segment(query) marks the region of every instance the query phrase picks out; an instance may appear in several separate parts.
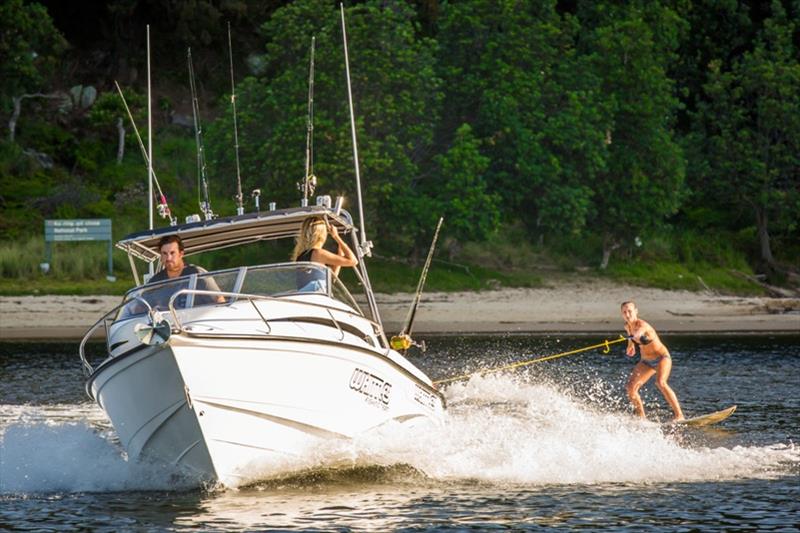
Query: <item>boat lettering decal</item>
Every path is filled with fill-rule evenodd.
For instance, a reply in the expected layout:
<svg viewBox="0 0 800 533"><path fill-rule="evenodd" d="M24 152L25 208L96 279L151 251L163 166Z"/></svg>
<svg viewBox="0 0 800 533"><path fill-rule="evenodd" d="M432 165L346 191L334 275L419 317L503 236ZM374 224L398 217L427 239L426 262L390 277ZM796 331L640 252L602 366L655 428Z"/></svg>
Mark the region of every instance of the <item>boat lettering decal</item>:
<svg viewBox="0 0 800 533"><path fill-rule="evenodd" d="M435 410L437 399L434 394L432 394L421 387L415 384L414 400L423 406L431 410Z"/></svg>
<svg viewBox="0 0 800 533"><path fill-rule="evenodd" d="M388 382L370 373L359 368L355 368L351 376L349 385L351 389L363 395L367 399L385 408L389 404L392 385Z"/></svg>

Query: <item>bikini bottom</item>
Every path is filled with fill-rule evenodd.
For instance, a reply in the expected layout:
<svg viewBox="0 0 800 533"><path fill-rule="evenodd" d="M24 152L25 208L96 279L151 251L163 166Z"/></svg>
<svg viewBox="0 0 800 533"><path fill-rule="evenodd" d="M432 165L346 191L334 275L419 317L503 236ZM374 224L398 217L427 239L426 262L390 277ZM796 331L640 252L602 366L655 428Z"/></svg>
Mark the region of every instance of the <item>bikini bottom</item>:
<svg viewBox="0 0 800 533"><path fill-rule="evenodd" d="M640 358L640 362L646 365L655 370L658 366L661 360L665 358L670 358L670 354L666 354L658 357L658 358L651 360Z"/></svg>

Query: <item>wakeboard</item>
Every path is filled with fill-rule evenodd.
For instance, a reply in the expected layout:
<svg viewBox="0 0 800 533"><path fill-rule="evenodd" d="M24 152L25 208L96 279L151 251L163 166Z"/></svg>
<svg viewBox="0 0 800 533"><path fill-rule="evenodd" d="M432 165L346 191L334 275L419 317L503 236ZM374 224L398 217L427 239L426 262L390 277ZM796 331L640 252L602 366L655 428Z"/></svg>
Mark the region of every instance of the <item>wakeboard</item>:
<svg viewBox="0 0 800 533"><path fill-rule="evenodd" d="M716 424L728 418L733 414L737 407L738 406L734 405L725 409L711 413L685 419L674 423L677 425L684 425L694 427L701 427Z"/></svg>

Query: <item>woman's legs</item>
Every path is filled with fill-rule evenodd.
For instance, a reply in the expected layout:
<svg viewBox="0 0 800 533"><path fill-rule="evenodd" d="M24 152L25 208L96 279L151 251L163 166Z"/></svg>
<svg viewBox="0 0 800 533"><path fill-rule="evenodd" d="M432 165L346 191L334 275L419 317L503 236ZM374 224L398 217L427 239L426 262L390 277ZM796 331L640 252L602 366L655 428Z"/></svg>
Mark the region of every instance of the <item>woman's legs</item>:
<svg viewBox="0 0 800 533"><path fill-rule="evenodd" d="M626 386L626 390L629 398L634 407L636 414L640 417L645 418L643 403L639 394L639 389L657 372L643 363L639 362L635 366L633 370Z"/></svg>
<svg viewBox="0 0 800 533"><path fill-rule="evenodd" d="M656 385L672 409L674 413L673 421L683 420L684 418L678 399L674 392L668 384L668 379L670 375L672 366L672 361L669 355L661 358L656 369Z"/></svg>

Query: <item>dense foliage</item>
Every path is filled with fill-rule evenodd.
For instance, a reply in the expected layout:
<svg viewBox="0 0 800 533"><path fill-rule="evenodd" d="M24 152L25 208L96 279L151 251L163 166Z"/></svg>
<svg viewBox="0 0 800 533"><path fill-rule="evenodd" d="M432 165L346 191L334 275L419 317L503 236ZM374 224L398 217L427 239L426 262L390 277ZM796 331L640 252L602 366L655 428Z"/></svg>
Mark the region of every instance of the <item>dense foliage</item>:
<svg viewBox="0 0 800 533"><path fill-rule="evenodd" d="M481 0L368 0L349 4L346 14L360 165L369 235L385 256L419 255L426 247L439 216L445 216L444 241L454 251L468 243L497 239L498 232L603 267L647 258L740 267L730 253L736 248L757 269L779 278L797 267L800 250L800 2L789 0L725 2L706 0L560 1ZM181 0L164 4L114 0L80 24L66 6L9 0L0 11L0 108L13 122L0 144L0 238L10 241L40 232L42 218L113 216L125 230L144 225L145 173L137 138L112 81L119 79L145 144L144 23L153 23L154 53L155 168L162 188L179 218L198 211L197 165L185 49L190 45L195 59L212 205L217 213L232 214L237 173L225 20L232 21L240 171L245 197L259 187L262 204L298 205L298 184L305 177L310 44L315 39L312 172L318 177L318 193L347 196L348 207L356 213L352 147L339 10L326 0L214 2ZM86 23L104 28L94 40Z"/></svg>

